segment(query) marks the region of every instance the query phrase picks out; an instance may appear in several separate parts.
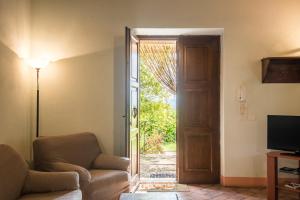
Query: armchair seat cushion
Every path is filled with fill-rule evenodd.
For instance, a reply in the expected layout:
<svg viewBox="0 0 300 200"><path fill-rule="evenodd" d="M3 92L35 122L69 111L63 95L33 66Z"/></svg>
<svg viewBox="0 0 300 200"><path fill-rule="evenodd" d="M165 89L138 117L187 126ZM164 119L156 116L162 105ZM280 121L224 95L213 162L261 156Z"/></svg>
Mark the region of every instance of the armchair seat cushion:
<svg viewBox="0 0 300 200"><path fill-rule="evenodd" d="M29 194L22 196L19 200L56 200L81 200L82 198L82 194L80 190L78 189L79 190L69 191L52 192L46 193L41 193Z"/></svg>
<svg viewBox="0 0 300 200"><path fill-rule="evenodd" d="M91 175L92 177L91 182L87 189L85 193L87 195L87 199L95 200L100 198L98 197L100 197L104 199L113 199L113 197L117 196L122 192L129 188L129 177L128 172L124 171L116 170L100 170L96 169L98 170L90 170Z"/></svg>

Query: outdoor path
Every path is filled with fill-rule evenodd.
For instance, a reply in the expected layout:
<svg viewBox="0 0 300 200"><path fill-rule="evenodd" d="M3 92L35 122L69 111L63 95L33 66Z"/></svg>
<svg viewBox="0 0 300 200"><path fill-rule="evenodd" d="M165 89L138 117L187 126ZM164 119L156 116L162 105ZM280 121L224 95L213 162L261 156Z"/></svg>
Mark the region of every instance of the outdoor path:
<svg viewBox="0 0 300 200"><path fill-rule="evenodd" d="M140 162L141 170L140 168L141 178L170 178L175 178L176 176L176 152L165 152L162 154L141 154L140 157Z"/></svg>

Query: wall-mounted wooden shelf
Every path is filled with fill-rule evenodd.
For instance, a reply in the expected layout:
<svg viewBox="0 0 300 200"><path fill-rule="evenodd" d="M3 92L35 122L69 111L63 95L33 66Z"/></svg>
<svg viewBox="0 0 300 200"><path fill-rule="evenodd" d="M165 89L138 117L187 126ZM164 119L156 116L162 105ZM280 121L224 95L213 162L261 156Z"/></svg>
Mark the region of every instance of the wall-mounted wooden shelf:
<svg viewBox="0 0 300 200"><path fill-rule="evenodd" d="M300 83L300 57L268 57L262 59L262 82L265 83Z"/></svg>

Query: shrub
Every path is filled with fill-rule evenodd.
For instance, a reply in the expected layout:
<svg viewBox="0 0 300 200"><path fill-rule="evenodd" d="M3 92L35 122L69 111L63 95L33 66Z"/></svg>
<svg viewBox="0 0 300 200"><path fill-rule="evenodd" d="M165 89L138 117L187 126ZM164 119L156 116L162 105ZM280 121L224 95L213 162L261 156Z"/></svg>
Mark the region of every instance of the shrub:
<svg viewBox="0 0 300 200"><path fill-rule="evenodd" d="M144 145L144 153L156 154L157 153L162 153L163 151L162 145L163 139L162 135L159 133L154 133L150 135L147 139Z"/></svg>

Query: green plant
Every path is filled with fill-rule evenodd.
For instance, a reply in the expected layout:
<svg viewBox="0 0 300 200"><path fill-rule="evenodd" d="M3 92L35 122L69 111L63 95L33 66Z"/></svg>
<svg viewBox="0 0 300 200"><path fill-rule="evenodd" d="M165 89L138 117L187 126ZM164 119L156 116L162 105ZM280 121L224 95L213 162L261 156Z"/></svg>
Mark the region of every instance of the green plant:
<svg viewBox="0 0 300 200"><path fill-rule="evenodd" d="M163 144L163 138L161 134L157 133L154 133L150 135L147 139L144 145L144 151L148 153L154 154L157 153L162 153L163 151L162 142Z"/></svg>
<svg viewBox="0 0 300 200"><path fill-rule="evenodd" d="M141 145L141 153L153 153L151 148L147 147L147 143L151 142L156 139L158 142L158 134L161 138L161 141L159 145L171 143L175 143L176 139L176 110L168 102L172 94L159 83L154 77L146 66L142 62L142 57L141 60L141 72L140 70L141 90L140 99L141 103L140 114L140 123ZM161 148L155 147L154 149L163 149Z"/></svg>
<svg viewBox="0 0 300 200"><path fill-rule="evenodd" d="M169 144L164 144L163 147L164 152L165 151L172 152L176 152L176 143L167 143Z"/></svg>

